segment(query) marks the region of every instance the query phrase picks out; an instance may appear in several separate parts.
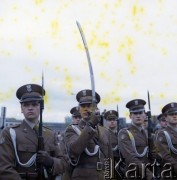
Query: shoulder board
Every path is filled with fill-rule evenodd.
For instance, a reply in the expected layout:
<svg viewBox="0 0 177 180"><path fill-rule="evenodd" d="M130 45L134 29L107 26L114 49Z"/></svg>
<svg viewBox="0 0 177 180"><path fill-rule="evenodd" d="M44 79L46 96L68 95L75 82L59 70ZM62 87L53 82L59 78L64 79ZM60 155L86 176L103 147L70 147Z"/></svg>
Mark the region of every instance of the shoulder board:
<svg viewBox="0 0 177 180"><path fill-rule="evenodd" d="M20 127L21 124L15 124L17 125L12 125L8 127L10 128L16 128Z"/></svg>
<svg viewBox="0 0 177 180"><path fill-rule="evenodd" d="M103 126L98 125L99 130L100 129L103 129L107 131L109 131L109 129Z"/></svg>
<svg viewBox="0 0 177 180"><path fill-rule="evenodd" d="M53 131L52 129L46 126L44 126L42 127L48 130Z"/></svg>
<svg viewBox="0 0 177 180"><path fill-rule="evenodd" d="M129 130L131 128L129 127L123 127L125 128L121 128L124 130ZM120 129L120 130L121 130L122 129Z"/></svg>

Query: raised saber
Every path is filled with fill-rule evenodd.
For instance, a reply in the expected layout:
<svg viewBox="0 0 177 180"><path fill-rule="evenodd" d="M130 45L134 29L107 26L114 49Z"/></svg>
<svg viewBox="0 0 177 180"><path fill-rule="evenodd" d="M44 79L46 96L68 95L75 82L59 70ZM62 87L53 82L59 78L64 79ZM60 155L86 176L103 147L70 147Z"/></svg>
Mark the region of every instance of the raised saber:
<svg viewBox="0 0 177 180"><path fill-rule="evenodd" d="M81 35L84 46L86 53L89 67L90 75L91 82L92 96L92 102L94 106L96 103L95 90L95 86L94 75L92 65L90 56L89 52L88 47L84 33L79 22L77 20L76 23L78 27L80 34Z"/></svg>

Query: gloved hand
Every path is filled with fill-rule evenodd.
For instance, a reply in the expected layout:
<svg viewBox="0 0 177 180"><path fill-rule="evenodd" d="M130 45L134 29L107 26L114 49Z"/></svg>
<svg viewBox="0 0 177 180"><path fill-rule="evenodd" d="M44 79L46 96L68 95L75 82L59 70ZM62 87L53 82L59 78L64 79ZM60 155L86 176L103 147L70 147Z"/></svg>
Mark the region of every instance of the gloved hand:
<svg viewBox="0 0 177 180"><path fill-rule="evenodd" d="M101 115L100 117L100 113L99 109L96 109L95 112L92 112L90 118L89 122L88 120L89 125L91 125L94 129L95 127L99 122L100 120Z"/></svg>
<svg viewBox="0 0 177 180"><path fill-rule="evenodd" d="M52 168L54 161L52 157L47 153L49 152L43 151L38 151L37 154L36 158L36 162L41 164L45 166L46 167Z"/></svg>

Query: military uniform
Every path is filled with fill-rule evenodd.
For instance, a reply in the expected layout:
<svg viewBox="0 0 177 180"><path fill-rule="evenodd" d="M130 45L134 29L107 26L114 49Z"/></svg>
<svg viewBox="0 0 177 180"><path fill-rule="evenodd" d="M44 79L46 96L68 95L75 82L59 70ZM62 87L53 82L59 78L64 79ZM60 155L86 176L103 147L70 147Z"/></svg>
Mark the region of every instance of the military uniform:
<svg viewBox="0 0 177 180"><path fill-rule="evenodd" d="M68 153L70 160L70 161L74 168L73 170L71 179L74 180L101 180L105 179L106 176L110 176L106 173L110 173L110 169L105 169L105 164L107 165L106 167L110 166L110 158L112 158L112 152L110 140L110 136L109 131L105 128L101 126L97 125L93 127L88 123L90 122L83 119L78 123L80 124L76 125L69 125L66 130L65 135L65 142L67 146ZM91 104L92 102L92 94L91 90L83 90L78 93L76 97L80 105L87 104ZM96 95L97 103L100 101L99 96L96 92Z"/></svg>
<svg viewBox="0 0 177 180"><path fill-rule="evenodd" d="M124 167L124 173L130 172L133 168L136 168L138 177L134 178L136 179L144 177L143 176L143 166L141 165L145 164L144 165L148 163L147 153L148 151L148 147L147 134L145 130L140 126L138 126L133 123L128 128L124 128L119 131L118 138L118 142L120 151L126 165L126 167ZM145 101L140 99L136 99L131 101L127 103L126 107L129 108L130 112L131 113L145 112L144 106L146 102ZM150 170L147 167L146 171L146 175L144 178L148 179L146 180L151 180L153 176ZM130 174L123 174L127 176L126 178L129 179L130 175L135 176L135 171L131 171L134 173Z"/></svg>
<svg viewBox="0 0 177 180"><path fill-rule="evenodd" d="M68 164L68 167L67 167L65 172L62 176L62 180L69 180L71 179L72 169L73 171L73 166L70 164ZM63 154L67 156L68 156L66 148L65 140L64 142L65 130L62 134L62 138L63 137L61 141L59 143L60 148ZM81 116L79 112L79 108L80 107L76 106L72 108L71 108L70 112L72 116L72 118L77 117L81 118ZM76 125L79 124L73 121L72 124L72 125Z"/></svg>
<svg viewBox="0 0 177 180"><path fill-rule="evenodd" d="M19 173L25 179L27 174L29 179L37 179L37 175L36 166L35 162L31 167L24 167L20 165L15 154L14 148L10 134L10 128L8 127L3 130L3 131L0 138L1 139L0 146L0 179L12 179L16 180L21 179ZM12 127L12 129L14 129L16 133L16 144L17 152L20 162L24 164L37 152L38 144L38 138L34 130L24 121L23 120L22 124ZM44 149L54 158L54 162L53 169L49 169L49 170L48 174L50 178L51 175L58 175L64 171L65 166L65 162L64 157L62 160L61 151L60 153L59 148L57 144L56 134L51 130L47 128L43 127Z"/></svg>
<svg viewBox="0 0 177 180"><path fill-rule="evenodd" d="M177 129L175 125L171 125L168 123L167 127L164 128L160 130L156 133L156 138L155 136L156 142L156 146L158 150L158 152L162 159L162 167L165 163L169 163L171 164L173 168L172 175L176 177L177 177ZM169 103L162 108L162 113L166 115L165 116L172 114L177 114L177 103ZM162 168L165 170L165 167ZM168 172L167 175L169 176ZM176 179L175 177L174 179Z"/></svg>
<svg viewBox="0 0 177 180"><path fill-rule="evenodd" d="M118 112L114 110L110 110L106 112L105 111L104 117L106 121L112 121L112 120L116 122L116 124L113 125L116 127L112 128L109 128L108 126L108 128L110 135L112 148L114 160L113 158L113 167L115 167L115 166L119 161L120 159L118 145L118 132L117 132L119 127L118 127L117 123L118 124ZM114 169L113 174L113 176L115 179L120 178L117 172Z"/></svg>
<svg viewBox="0 0 177 180"><path fill-rule="evenodd" d="M32 129L32 124L25 119L21 124L12 127L8 127L3 130L0 136L0 179L5 180L19 180L24 179L33 180L38 179L38 171L36 171L37 166L36 165L36 160L38 149L38 131ZM42 130L42 134L44 141L44 151L48 152L50 159L52 159L53 163L52 167L45 167L45 173L43 170L43 175L45 174L46 179L51 179L64 172L66 165L66 157L62 156L57 143L57 135L51 130L43 126ZM42 88L38 85L33 84L29 84L21 87L17 92L17 96L20 100L21 103L27 103L35 101L39 101L41 98L41 90Z"/></svg>

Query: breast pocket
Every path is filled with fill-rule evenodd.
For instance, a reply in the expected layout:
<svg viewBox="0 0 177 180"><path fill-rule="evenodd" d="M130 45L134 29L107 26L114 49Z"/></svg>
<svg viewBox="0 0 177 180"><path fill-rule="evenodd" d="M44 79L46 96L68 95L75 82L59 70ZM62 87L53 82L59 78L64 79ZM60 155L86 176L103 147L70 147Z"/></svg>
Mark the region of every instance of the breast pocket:
<svg viewBox="0 0 177 180"><path fill-rule="evenodd" d="M37 146L33 145L25 144L20 144L20 146L19 144L17 148L19 152L24 152L35 153L37 150Z"/></svg>
<svg viewBox="0 0 177 180"><path fill-rule="evenodd" d="M37 151L37 146L33 145L25 144L21 144L17 146L17 149L18 153L17 151L20 160L22 163L26 163Z"/></svg>
<svg viewBox="0 0 177 180"><path fill-rule="evenodd" d="M55 153L58 147L58 149L60 148L53 144L47 144L45 145L45 149L51 156L55 156Z"/></svg>
<svg viewBox="0 0 177 180"><path fill-rule="evenodd" d="M137 142L136 145L137 151L140 153L142 153L147 145L145 144L147 143L141 142Z"/></svg>

